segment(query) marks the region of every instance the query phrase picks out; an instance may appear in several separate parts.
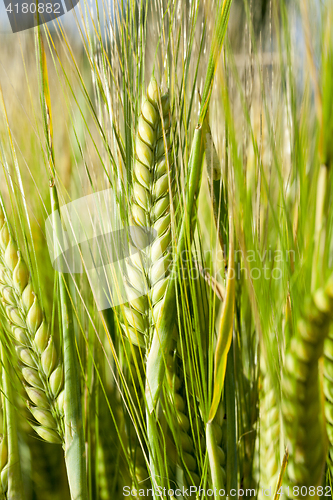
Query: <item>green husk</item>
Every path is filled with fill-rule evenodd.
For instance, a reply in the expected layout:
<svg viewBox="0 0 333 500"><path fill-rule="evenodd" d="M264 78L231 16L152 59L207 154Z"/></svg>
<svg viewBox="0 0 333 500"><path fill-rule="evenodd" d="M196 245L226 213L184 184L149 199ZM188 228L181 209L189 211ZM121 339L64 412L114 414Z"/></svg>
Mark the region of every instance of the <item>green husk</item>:
<svg viewBox="0 0 333 500"><path fill-rule="evenodd" d="M231 216L230 219L230 228L229 251L228 271L227 280L226 292L223 305L223 311L220 324L215 353L214 372L214 388L212 401L208 419L208 422L212 422L215 416L222 394L226 370L228 353L231 345L233 329L234 311L235 291L236 271L234 265L234 247L233 226Z"/></svg>

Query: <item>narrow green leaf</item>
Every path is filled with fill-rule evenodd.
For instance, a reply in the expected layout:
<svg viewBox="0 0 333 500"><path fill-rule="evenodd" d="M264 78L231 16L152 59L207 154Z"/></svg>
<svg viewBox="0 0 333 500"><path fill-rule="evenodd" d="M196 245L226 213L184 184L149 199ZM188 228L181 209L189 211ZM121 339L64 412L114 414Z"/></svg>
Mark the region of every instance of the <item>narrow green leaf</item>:
<svg viewBox="0 0 333 500"><path fill-rule="evenodd" d="M228 269L226 293L220 325L215 353L214 370L214 384L213 397L209 415L209 423L213 420L217 410L221 397L224 383L228 353L230 348L232 337L234 312L235 292L235 275L236 275L234 267L234 241L231 217L230 218L230 231L229 252Z"/></svg>
<svg viewBox="0 0 333 500"><path fill-rule="evenodd" d="M206 158L206 164L209 186L209 190L212 200L213 209L215 222L222 251L225 252L225 249L228 244L228 211L227 188L227 174L224 179L222 176L222 166L213 140L209 123L209 113L207 113L203 125L204 142Z"/></svg>
<svg viewBox="0 0 333 500"><path fill-rule="evenodd" d="M212 43L210 53L204 88L202 98L202 103L200 113L200 123L202 123L205 117L209 104L212 86L216 70L222 47L227 28L232 0L224 0L222 6L217 14L217 19L215 29L215 34Z"/></svg>

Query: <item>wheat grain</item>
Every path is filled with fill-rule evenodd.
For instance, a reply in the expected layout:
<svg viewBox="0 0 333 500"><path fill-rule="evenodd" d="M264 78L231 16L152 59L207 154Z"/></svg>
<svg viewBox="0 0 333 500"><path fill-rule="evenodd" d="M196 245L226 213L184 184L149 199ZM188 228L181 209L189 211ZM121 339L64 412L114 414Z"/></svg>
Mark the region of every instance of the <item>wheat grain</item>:
<svg viewBox="0 0 333 500"><path fill-rule="evenodd" d="M37 297L33 289L29 272L9 231L2 209L0 209L0 294L3 306L3 311L10 325L21 367L21 371L27 395L33 404L28 403L29 408L36 421L42 425L33 425L38 435L50 443L61 443L63 438L63 423L56 399L63 385L63 373L62 366L58 359L55 347Z"/></svg>

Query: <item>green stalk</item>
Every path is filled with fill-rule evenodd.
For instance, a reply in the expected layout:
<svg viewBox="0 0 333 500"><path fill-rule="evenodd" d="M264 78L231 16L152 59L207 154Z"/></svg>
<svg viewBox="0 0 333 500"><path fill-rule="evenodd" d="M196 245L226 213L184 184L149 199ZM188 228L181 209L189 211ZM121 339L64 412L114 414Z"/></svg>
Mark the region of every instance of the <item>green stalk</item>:
<svg viewBox="0 0 333 500"><path fill-rule="evenodd" d="M216 440L214 433L213 426L213 422L208 422L206 426L206 441L209 461L214 491L216 491L215 496L215 500L224 499L225 495L220 494L221 490L225 491L225 486L223 482L221 471L221 467L218 456L218 452Z"/></svg>
<svg viewBox="0 0 333 500"><path fill-rule="evenodd" d="M61 312L64 354L64 368L65 402L64 406L65 438L64 446L66 467L72 500L88 500L85 444L84 440L80 388L80 381L77 364L77 358L75 350L75 342L73 324L70 301L68 293L68 280L66 274L58 273L59 283ZM53 218L53 226L54 236L56 240L55 245L62 241L62 229L59 216L59 205L57 193L54 183L51 187L51 203Z"/></svg>
<svg viewBox="0 0 333 500"><path fill-rule="evenodd" d="M229 250L228 269L227 282L222 315L216 344L214 360L214 379L213 394L211 406L209 413L209 421L213 420L220 402L224 384L227 363L228 353L231 346L233 329L235 294L235 277L236 273L234 267L234 248L233 225L232 217L230 215L229 222Z"/></svg>
<svg viewBox="0 0 333 500"><path fill-rule="evenodd" d="M8 454L8 461L6 466L8 471L8 486L7 497L11 500L24 500L25 496L23 486L18 442L17 415L13 402L13 393L8 371L9 367L7 357L2 342L1 343L1 357L3 369L2 372L2 382L4 394L5 419L7 432Z"/></svg>

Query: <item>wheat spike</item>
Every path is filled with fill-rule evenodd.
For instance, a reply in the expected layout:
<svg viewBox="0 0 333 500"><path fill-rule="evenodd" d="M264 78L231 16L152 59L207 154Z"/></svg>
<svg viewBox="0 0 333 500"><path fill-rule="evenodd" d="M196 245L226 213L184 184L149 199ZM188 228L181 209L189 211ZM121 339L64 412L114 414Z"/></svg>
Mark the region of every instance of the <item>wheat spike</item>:
<svg viewBox="0 0 333 500"><path fill-rule="evenodd" d="M321 399L319 389L319 378L318 361L323 352L323 345L328 332L332 314L333 298L333 283L332 279L324 289L319 289L307 305L304 317L298 321L296 333L291 342L286 356L282 390L282 411L287 442L290 459L287 470L290 483L296 486L311 486L319 483L323 469L325 457L325 440L321 412Z"/></svg>
<svg viewBox="0 0 333 500"><path fill-rule="evenodd" d="M265 365L264 358L261 359L261 374L262 384L260 392L260 473L259 481L260 485L259 490L260 497L262 497L262 488L268 489L270 486L274 492L278 480L280 468L279 451L278 445L280 438L280 416L273 385L272 385Z"/></svg>
<svg viewBox="0 0 333 500"><path fill-rule="evenodd" d="M182 457L175 457L179 464L184 470L188 484L200 485L200 480L197 468L197 461L195 456L195 452L193 440L191 436L190 421L187 415L188 411L187 403L181 393L182 391L182 385L180 377L176 374L177 356L177 351L173 348L169 354L166 361L166 377L170 389L171 403L175 410L174 417L175 417L174 426L179 432L179 442L181 443ZM225 456L221 448L218 449L222 452L220 458L221 474L224 474L224 470L222 466ZM172 452L169 457L172 459Z"/></svg>
<svg viewBox="0 0 333 500"><path fill-rule="evenodd" d="M11 235L3 212L0 207L0 293L4 314L9 322L19 360L25 388L30 401L28 405L31 413L40 425L32 425L37 433L45 440L52 443L61 443L63 439L63 427L60 409L57 403L57 398L63 384L63 370L58 358L54 344L37 297L33 289L28 269L19 253L16 243Z"/></svg>
<svg viewBox="0 0 333 500"><path fill-rule="evenodd" d="M332 469L333 463L333 329L332 325L329 334L325 341L324 348L324 369L323 388L325 396L325 408L326 426L327 434L330 446L329 447L329 459Z"/></svg>
<svg viewBox="0 0 333 500"><path fill-rule="evenodd" d="M143 231L143 236L149 243L149 235L152 231L152 240L148 250L131 259L128 266L126 287L129 301L129 306L124 307L124 315L128 324L124 328L133 343L145 348L149 343L153 329L159 318L168 281L168 269L170 258L171 230L169 179L168 164L171 158L170 147L170 103L168 93L160 98L160 92L156 81L153 77L147 89L147 96L142 105L136 137L136 152L134 165L133 194L131 210L132 223Z"/></svg>

